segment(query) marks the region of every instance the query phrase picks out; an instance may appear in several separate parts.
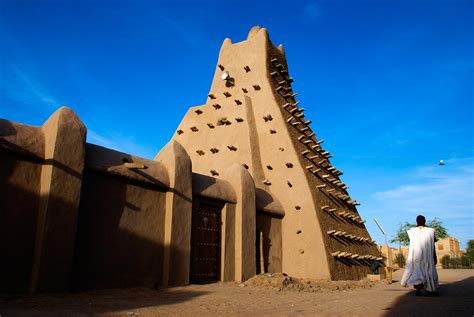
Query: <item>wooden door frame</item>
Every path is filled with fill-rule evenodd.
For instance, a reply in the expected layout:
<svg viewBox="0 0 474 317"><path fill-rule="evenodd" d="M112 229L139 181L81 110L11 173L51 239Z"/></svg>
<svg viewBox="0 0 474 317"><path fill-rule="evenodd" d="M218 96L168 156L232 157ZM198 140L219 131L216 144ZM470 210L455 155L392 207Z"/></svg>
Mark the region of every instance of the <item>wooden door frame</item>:
<svg viewBox="0 0 474 317"><path fill-rule="evenodd" d="M197 210L201 208L202 205L211 207L209 208L215 210L218 216L217 222L218 224L218 236L217 240L219 244L217 250L217 254L216 258L217 264L216 276L214 280L210 283L218 282L221 280L222 264L221 258L222 256L222 250L223 244L222 240L223 234L223 223L222 218L223 210L225 206L225 202L220 201L200 196L193 196L192 216L191 225L191 234L190 257L190 264L189 279L190 283L196 283L196 279L194 275L195 265L195 248L194 243L196 232L195 222L195 218Z"/></svg>

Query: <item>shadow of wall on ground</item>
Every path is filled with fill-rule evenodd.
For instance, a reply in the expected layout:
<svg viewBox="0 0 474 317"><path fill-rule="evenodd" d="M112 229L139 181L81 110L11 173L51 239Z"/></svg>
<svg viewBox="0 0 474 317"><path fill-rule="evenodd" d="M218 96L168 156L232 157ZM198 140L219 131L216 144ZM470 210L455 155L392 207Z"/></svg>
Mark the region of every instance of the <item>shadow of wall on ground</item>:
<svg viewBox="0 0 474 317"><path fill-rule="evenodd" d="M389 307L385 308L386 312L384 316L390 317L407 316L472 316L474 312L474 302L471 295L474 294L474 277L470 277L453 283L446 283L440 284L439 291L439 296L429 296L425 293L421 296L415 296L415 290L412 291L400 297L392 304Z"/></svg>
<svg viewBox="0 0 474 317"><path fill-rule="evenodd" d="M46 294L24 295L14 295L0 296L0 315L5 316L78 316L84 314L88 316L104 313L122 312L141 308L152 307L157 307L182 303L186 302L194 298L208 294L210 292L202 291L189 290L181 288L171 288L154 290L149 288L124 288L122 289L107 289L103 290L87 291L79 293L62 293Z"/></svg>

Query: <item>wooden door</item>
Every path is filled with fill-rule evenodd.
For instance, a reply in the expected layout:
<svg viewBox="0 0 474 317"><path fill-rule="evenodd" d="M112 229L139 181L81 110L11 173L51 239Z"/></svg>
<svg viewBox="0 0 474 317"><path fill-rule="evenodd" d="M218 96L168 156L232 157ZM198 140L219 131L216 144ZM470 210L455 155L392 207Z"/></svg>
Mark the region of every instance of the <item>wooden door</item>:
<svg viewBox="0 0 474 317"><path fill-rule="evenodd" d="M191 251L191 271L190 279L192 283L203 284L219 281L220 276L221 220L221 211L224 204L198 198L193 200L192 232Z"/></svg>

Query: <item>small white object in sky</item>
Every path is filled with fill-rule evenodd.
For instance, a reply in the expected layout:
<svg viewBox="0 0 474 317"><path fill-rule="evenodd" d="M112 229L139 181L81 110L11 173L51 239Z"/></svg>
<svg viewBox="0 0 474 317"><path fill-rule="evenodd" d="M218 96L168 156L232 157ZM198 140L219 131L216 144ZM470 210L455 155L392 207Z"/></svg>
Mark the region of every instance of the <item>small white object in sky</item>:
<svg viewBox="0 0 474 317"><path fill-rule="evenodd" d="M440 166L446 165L445 164L444 160L440 160L439 163Z"/></svg>

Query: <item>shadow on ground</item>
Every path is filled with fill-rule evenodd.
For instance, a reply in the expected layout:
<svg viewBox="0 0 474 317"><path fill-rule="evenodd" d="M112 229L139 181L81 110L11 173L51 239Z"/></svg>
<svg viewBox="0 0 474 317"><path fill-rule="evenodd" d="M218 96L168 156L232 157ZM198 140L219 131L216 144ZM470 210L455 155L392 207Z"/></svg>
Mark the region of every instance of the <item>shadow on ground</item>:
<svg viewBox="0 0 474 317"><path fill-rule="evenodd" d="M470 277L459 281L451 283L441 283L439 290L439 296L430 296L425 293L420 296L415 296L414 290L400 297L392 304L384 309L387 312L383 315L388 317L403 316L467 316L472 317L474 314L474 302L472 298L474 291L474 277ZM388 291L403 291L401 290L385 290Z"/></svg>
<svg viewBox="0 0 474 317"><path fill-rule="evenodd" d="M134 315L134 309L146 307L157 307L182 303L208 293L203 291L191 291L184 288L173 288L156 290L144 288L128 288L126 289L114 289L91 291L81 293L25 295L8 296L0 297L0 316L89 316L123 311L126 315Z"/></svg>

